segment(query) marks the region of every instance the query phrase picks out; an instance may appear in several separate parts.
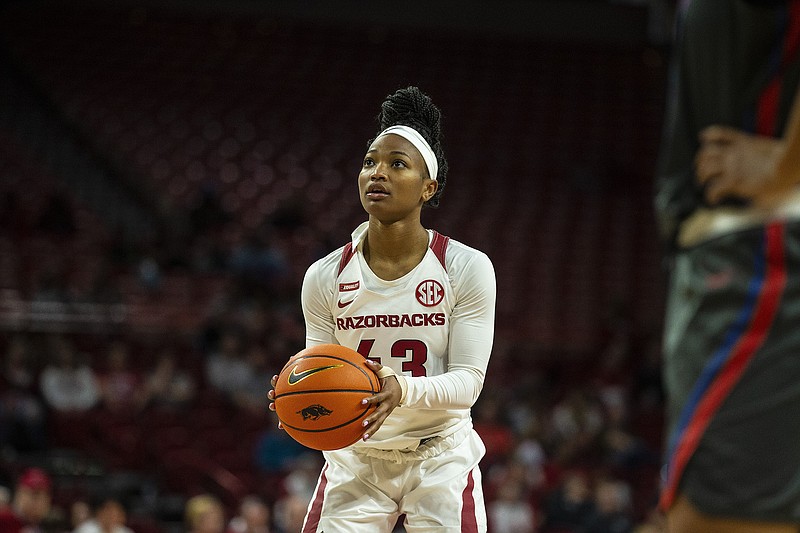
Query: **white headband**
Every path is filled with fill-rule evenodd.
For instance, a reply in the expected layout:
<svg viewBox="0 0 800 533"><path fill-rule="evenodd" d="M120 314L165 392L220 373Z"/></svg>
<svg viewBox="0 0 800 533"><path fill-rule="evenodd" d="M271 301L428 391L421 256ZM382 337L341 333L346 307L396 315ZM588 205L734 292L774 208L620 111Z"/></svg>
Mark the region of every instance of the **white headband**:
<svg viewBox="0 0 800 533"><path fill-rule="evenodd" d="M398 135L404 138L414 145L421 154L429 172L431 179L436 179L438 175L438 163L435 155L432 149L428 143L420 133L414 129L410 127L402 125L396 125L383 130L376 138L376 140L381 137L388 134L393 134Z"/></svg>

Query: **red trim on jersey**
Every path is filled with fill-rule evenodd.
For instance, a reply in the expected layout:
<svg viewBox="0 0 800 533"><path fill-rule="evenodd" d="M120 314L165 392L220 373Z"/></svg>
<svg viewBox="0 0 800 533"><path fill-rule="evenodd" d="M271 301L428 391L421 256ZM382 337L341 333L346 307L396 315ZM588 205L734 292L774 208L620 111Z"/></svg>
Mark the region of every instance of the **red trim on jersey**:
<svg viewBox="0 0 800 533"><path fill-rule="evenodd" d="M326 464L321 472L318 485L313 498L313 502L309 510L301 533L316 533L320 521L322 506L324 499L324 491L328 481L326 475L325 475L328 465Z"/></svg>
<svg viewBox="0 0 800 533"><path fill-rule="evenodd" d="M476 512L476 508L473 493L475 482L474 484L473 471L470 471L468 477L467 484L462 494L461 528L461 533L477 533L478 531Z"/></svg>
<svg viewBox="0 0 800 533"><path fill-rule="evenodd" d="M777 77L770 82L763 92L759 100L757 113L756 128L758 134L771 136L775 135L775 119L779 98L781 82L781 77Z"/></svg>
<svg viewBox="0 0 800 533"><path fill-rule="evenodd" d="M433 230L433 237L431 241L430 247L437 257L442 265L446 269L445 259L446 257L446 251L449 241L449 237L443 235Z"/></svg>
<svg viewBox="0 0 800 533"><path fill-rule="evenodd" d="M724 367L701 399L692 417L674 454L667 481L660 498L659 506L664 510L670 509L677 496L678 486L684 470L698 446L703 435L714 416L733 388L737 384L749 363L761 347L767 336L778 311L779 305L787 280L787 272L785 260L784 226L779 223L773 223L766 227L766 276L749 327L739 339Z"/></svg>
<svg viewBox="0 0 800 533"><path fill-rule="evenodd" d="M756 133L768 136L782 136L782 132L776 131L780 98L783 88L784 76L787 65L794 61L800 48L800 2L791 2L788 11L788 22L781 52L780 62L774 75L759 97L756 114Z"/></svg>
<svg viewBox="0 0 800 533"><path fill-rule="evenodd" d="M449 241L449 237L443 235L433 230L433 237L431 241L430 247L446 271L446 266L445 262L446 256L446 251ZM356 253L351 241L343 249L342 254L338 268L337 276L341 273L352 258Z"/></svg>
<svg viewBox="0 0 800 533"><path fill-rule="evenodd" d="M356 253L354 249L351 241L344 247L338 269L337 276L341 274L345 267Z"/></svg>

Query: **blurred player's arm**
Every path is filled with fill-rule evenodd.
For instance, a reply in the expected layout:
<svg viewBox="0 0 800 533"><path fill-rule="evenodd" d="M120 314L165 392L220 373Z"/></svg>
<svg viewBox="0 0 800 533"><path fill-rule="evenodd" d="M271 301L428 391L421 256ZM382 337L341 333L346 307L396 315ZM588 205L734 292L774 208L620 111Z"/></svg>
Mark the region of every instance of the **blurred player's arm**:
<svg viewBox="0 0 800 533"><path fill-rule="evenodd" d="M800 85L796 94L784 137L784 150L777 166L777 173L784 182L790 187L800 183Z"/></svg>
<svg viewBox="0 0 800 533"><path fill-rule="evenodd" d="M783 138L776 138L751 134L729 126L713 125L702 130L699 137L700 147L695 158L695 169L698 183L704 186L706 199L710 204L716 204L727 198L734 197L751 201L755 206L768 207L784 198L788 192L800 183L800 90L797 92Z"/></svg>

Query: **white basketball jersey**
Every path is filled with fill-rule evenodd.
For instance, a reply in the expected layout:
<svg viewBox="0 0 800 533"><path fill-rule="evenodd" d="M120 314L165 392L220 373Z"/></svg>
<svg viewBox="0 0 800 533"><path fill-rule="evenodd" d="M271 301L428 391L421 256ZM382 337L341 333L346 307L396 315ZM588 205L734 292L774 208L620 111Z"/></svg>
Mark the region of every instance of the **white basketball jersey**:
<svg viewBox="0 0 800 533"><path fill-rule="evenodd" d="M307 327L307 345L334 342L351 348L409 378L438 376L446 373L450 365L451 323L457 306L470 304L462 301L474 294L486 294L486 301L479 304L487 308L478 321L480 333L477 351L464 364L474 366L482 382L491 349L495 295L494 272L486 255L430 230L430 246L421 262L405 276L391 281L382 280L371 271L360 249L368 226L365 222L353 234L353 241L318 261L307 272L303 288L303 304ZM425 400L414 405L398 406L368 442L358 442L353 446L367 446L385 449L413 449L423 438L450 434L470 423L469 407L446 408L426 406ZM419 381L424 387L425 379Z"/></svg>

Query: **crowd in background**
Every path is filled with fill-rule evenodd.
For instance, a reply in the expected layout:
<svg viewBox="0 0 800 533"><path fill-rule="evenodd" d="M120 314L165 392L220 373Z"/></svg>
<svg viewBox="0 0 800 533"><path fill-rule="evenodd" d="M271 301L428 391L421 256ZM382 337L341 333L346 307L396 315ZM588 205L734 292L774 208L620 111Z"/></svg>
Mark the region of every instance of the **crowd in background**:
<svg viewBox="0 0 800 533"><path fill-rule="evenodd" d="M156 412L169 411L186 417L211 397L225 406L232 432L242 416L257 421L258 435L235 443L247 453L250 468L262 475L235 504L220 495L192 490L183 495L181 530L202 533L286 533L298 531L320 467L319 454L302 447L277 428L276 420L267 412L265 396L270 378L304 344L304 328L298 308L298 273L340 239L316 231L300 209L290 203L259 228L248 232L228 231L230 219L210 186L193 211L166 219L161 233L149 242L132 242L114 234L102 245L100 261L71 270L63 265L84 259L52 257L24 273L17 288L24 298L39 302L122 301L124 292L118 274L133 276L140 290L157 302L166 277L175 271L219 275L229 280L221 299L210 304L204 325L184 338L165 330L158 339L81 332L7 331L0 336L0 465L2 469L0 507L15 508L15 500L36 491L52 493L54 503L42 519L43 528L56 533L144 533L174 533L165 529L140 530L124 497L106 494L59 494L59 477L18 482L12 474L23 459L64 445L57 421L82 415L104 423L125 417L143 421ZM660 415L663 405L659 367L659 347L654 336L634 332L623 312L596 349L577 358L544 357L526 347L498 343L487 376L486 387L473 411L474 425L488 447L482 466L490 527L493 533L648 533L660 530L660 520L654 510L660 460ZM13 193L5 194L0 212L0 236L21 251L32 235L40 239L67 240L84 231L75 216L68 191L56 189L33 212ZM91 275L90 280L75 284L75 272ZM200 430L191 438L202 441L205 434ZM149 440L160 440L161 435L144 435ZM523 370L513 364L527 359Z"/></svg>
<svg viewBox="0 0 800 533"><path fill-rule="evenodd" d="M653 511L659 461L658 427L643 435L637 422L652 416L657 421L662 402L656 343L633 344L626 327L620 327L596 356L510 376L489 372L486 389L473 410L474 425L486 443L487 454L482 463L490 522L494 532L633 532L655 528ZM188 354L178 356L171 346L146 354L135 341L119 337L93 344L94 352L80 349L80 336L52 333L9 335L3 346L2 385L0 389L0 441L6 458L49 449L59 443L52 440L51 422L58 417L83 412L104 420L167 410L189 413L204 395L212 394L230 409L261 421L263 427L257 439L242 440L239 445L248 447L252 467L265 475L274 474L283 486L264 486L242 503L252 508L262 498L267 516L263 531L294 531L309 502L320 464L317 453L303 448L279 429L272 413L267 414L264 396L270 378L302 341L302 323L297 316L283 318L284 338L268 345L250 337L246 325L229 321L233 314L223 321L212 320L193 340ZM232 532L242 531L243 517L225 525ZM233 510L228 507L221 512L229 519ZM222 532L210 525L208 533ZM219 527L219 519L208 519Z"/></svg>

